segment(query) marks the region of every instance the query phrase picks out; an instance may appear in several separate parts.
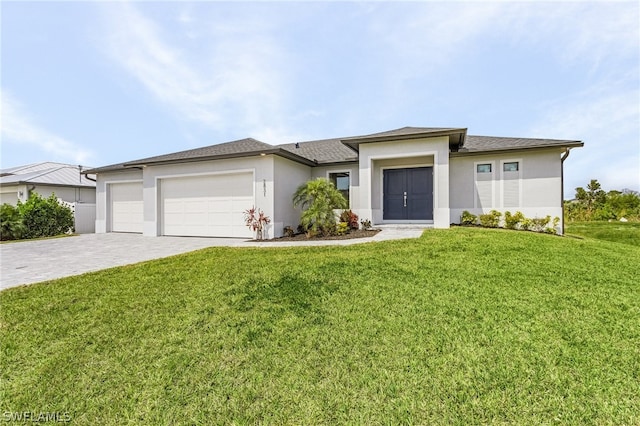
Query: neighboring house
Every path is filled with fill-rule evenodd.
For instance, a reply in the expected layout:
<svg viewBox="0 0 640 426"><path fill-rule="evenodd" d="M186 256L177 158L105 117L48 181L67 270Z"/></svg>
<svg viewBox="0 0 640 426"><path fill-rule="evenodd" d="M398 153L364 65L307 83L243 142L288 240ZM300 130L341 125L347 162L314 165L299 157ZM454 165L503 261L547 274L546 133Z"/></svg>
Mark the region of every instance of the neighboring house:
<svg viewBox="0 0 640 426"><path fill-rule="evenodd" d="M83 233L93 233L95 228L95 204L96 200L95 181L88 179L79 166L50 162L44 162L0 170L0 204L6 203L16 205L18 201L25 202L33 191L46 198L54 194L74 211L76 232Z"/></svg>
<svg viewBox="0 0 640 426"><path fill-rule="evenodd" d="M431 224L437 228L448 228L451 223L458 223L464 209L476 214L492 210L522 212L528 217L562 216L562 165L571 148L583 146L581 141L469 136L465 128L405 128L363 136L302 142L273 146L251 138L88 170L97 176L97 209L96 232L137 232L149 236L172 235L179 236L252 237L243 220L243 212L253 206L262 209L271 219L268 237L280 236L285 226L297 227L301 211L292 207L292 196L298 186L308 180L320 177L330 179L348 199L350 208L363 219L370 219L373 224L412 223Z"/></svg>

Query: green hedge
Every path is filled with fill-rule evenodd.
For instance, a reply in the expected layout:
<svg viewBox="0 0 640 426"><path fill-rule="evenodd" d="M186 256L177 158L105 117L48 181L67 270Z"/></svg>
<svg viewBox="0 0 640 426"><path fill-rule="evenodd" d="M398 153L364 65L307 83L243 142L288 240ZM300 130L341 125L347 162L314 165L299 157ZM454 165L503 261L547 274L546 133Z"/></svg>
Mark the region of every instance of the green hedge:
<svg viewBox="0 0 640 426"><path fill-rule="evenodd" d="M54 194L45 199L33 192L25 203L18 202L16 207L6 204L2 205L0 210L1 230L1 240L27 239L60 235L69 232L73 232L74 226L74 217L71 209L60 203Z"/></svg>

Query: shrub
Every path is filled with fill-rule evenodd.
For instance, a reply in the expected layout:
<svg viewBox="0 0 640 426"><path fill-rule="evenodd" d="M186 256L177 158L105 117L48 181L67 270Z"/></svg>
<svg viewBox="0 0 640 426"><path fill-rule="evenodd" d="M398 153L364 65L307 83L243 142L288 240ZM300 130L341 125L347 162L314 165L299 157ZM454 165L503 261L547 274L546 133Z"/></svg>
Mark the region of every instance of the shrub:
<svg viewBox="0 0 640 426"><path fill-rule="evenodd" d="M359 229L358 215L353 212L351 211L353 210L345 210L341 213L340 218L340 222L345 222L347 223L349 228L355 230Z"/></svg>
<svg viewBox="0 0 640 426"><path fill-rule="evenodd" d="M253 207L244 212L245 225L249 227L253 231L256 233L256 239L261 241L264 237L264 227L271 222L270 218L264 214L263 210Z"/></svg>
<svg viewBox="0 0 640 426"><path fill-rule="evenodd" d="M529 230L536 232L544 232L548 224L551 220L551 218L548 214L545 218L536 218L530 219L531 223Z"/></svg>
<svg viewBox="0 0 640 426"><path fill-rule="evenodd" d="M501 213L495 210L491 210L488 214L481 214L479 218L480 218L480 222L482 226L486 227L497 228L500 223Z"/></svg>
<svg viewBox="0 0 640 426"><path fill-rule="evenodd" d="M22 218L18 209L10 204L2 204L0 207L0 240L4 241L20 239L24 236L25 229Z"/></svg>
<svg viewBox="0 0 640 426"><path fill-rule="evenodd" d="M506 211L504 215L505 225L506 229L518 229L518 225L525 219L525 217L522 212L518 211L514 214L513 215L508 211Z"/></svg>
<svg viewBox="0 0 640 426"><path fill-rule="evenodd" d="M24 204L19 202L17 209L22 217L22 221L25 227L24 238L33 238L53 236L59 235L73 231L74 223L74 218L71 209L59 203L54 193L46 200L36 193L31 193L30 197Z"/></svg>
<svg viewBox="0 0 640 426"><path fill-rule="evenodd" d="M521 221L520 225L520 229L525 230L533 230L533 219L527 218L526 217Z"/></svg>
<svg viewBox="0 0 640 426"><path fill-rule="evenodd" d="M559 225L560 219L559 217L554 217L553 221L551 226L546 227L544 230L545 233L554 234L554 235L557 234L557 229Z"/></svg>
<svg viewBox="0 0 640 426"><path fill-rule="evenodd" d="M283 229L283 235L286 237L292 237L296 234L291 226L285 226Z"/></svg>
<svg viewBox="0 0 640 426"><path fill-rule="evenodd" d="M470 213L470 212L466 210L462 212L461 219L461 224L464 225L475 225L477 221L477 216Z"/></svg>
<svg viewBox="0 0 640 426"><path fill-rule="evenodd" d="M360 221L361 226L363 230L368 230L372 228L372 224L370 220L366 219L364 219Z"/></svg>
<svg viewBox="0 0 640 426"><path fill-rule="evenodd" d="M336 229L335 231L337 235L344 235L348 233L350 228L350 225L346 222L345 222L342 221L337 224Z"/></svg>
<svg viewBox="0 0 640 426"><path fill-rule="evenodd" d="M304 210L301 216L301 220L303 227L313 230L313 234L321 233L325 235L329 235L335 232L336 222L336 217L334 209L342 209L347 207L348 203L342 194L335 187L332 183L327 180L319 177L318 179L307 182L298 187L293 197L293 201L294 207L300 205Z"/></svg>

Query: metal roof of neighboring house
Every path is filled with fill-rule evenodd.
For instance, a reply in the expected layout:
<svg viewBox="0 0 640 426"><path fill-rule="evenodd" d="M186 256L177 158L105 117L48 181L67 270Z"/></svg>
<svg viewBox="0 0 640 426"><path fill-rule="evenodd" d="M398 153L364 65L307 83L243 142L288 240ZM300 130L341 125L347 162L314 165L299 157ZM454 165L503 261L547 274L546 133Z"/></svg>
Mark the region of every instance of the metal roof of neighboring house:
<svg viewBox="0 0 640 426"><path fill-rule="evenodd" d="M79 166L67 164L50 162L44 162L14 167L0 170L0 185L34 184L79 187L95 187L95 182L87 179L86 175L80 173Z"/></svg>
<svg viewBox="0 0 640 426"><path fill-rule="evenodd" d="M271 154L281 156L311 166L315 165L354 162L358 160L357 152L359 144L372 142L405 140L422 136L426 137L449 136L452 155L469 155L489 152L537 148L583 146L582 142L574 141L546 139L470 136L466 135L467 128L402 127L398 129L355 137L325 139L284 144L274 146L251 138L244 139L142 159L124 163L120 163L88 170L84 173L100 173L110 171L125 170L142 166L254 156Z"/></svg>

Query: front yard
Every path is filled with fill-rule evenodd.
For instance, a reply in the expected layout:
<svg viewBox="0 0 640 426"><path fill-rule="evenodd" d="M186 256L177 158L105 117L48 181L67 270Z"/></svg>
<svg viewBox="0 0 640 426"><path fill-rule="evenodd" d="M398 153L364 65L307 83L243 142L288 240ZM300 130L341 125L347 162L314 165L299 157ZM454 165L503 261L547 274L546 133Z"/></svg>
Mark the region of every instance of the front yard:
<svg viewBox="0 0 640 426"><path fill-rule="evenodd" d="M75 424L458 424L640 424L640 288L637 275L640 247L590 239L580 240L532 233L472 228L427 231L420 239L366 244L343 247L269 248L214 248L169 258L1 292L0 329L1 358L0 407L3 412L67 412Z"/></svg>

